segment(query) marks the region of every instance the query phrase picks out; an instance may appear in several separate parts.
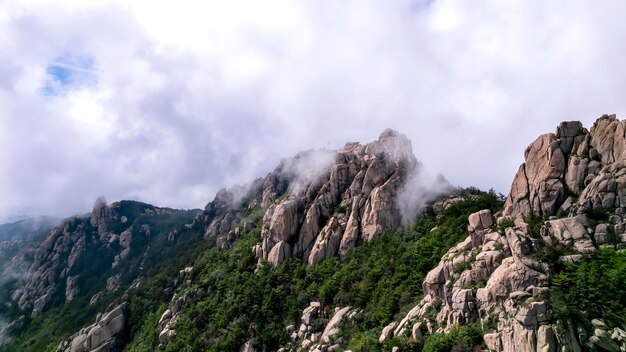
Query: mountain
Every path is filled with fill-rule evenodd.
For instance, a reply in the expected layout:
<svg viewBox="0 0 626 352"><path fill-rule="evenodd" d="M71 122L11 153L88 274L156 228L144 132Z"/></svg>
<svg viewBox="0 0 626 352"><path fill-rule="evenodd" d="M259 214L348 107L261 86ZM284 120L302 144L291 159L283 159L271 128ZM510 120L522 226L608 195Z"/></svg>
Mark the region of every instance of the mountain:
<svg viewBox="0 0 626 352"><path fill-rule="evenodd" d="M485 343L490 350L518 351L597 350L622 350L626 347L624 329L626 321L626 271L625 258L626 238L623 215L626 204L626 123L606 114L596 121L589 132L580 122L564 122L559 125L556 132L542 135L525 150L525 160L516 175L501 216L497 219L487 210L470 215L468 228L469 236L445 254L436 268L430 272L423 283L424 297L400 322L389 324L395 337L411 329L448 331L455 326L476 322L483 326ZM579 267L607 270L591 272L577 271ZM592 280L575 283L570 280ZM593 292L599 289L607 289L603 292Z"/></svg>
<svg viewBox="0 0 626 352"><path fill-rule="evenodd" d="M206 228L205 238L217 237L220 248L229 247L239 234L260 224L262 241L253 249L259 261L266 260L274 264L290 258L299 258L311 264L332 256L345 253L359 244L380 235L383 231L400 228L404 216L412 220L419 206L450 185L441 180L430 183L420 177L420 166L412 152L411 142L403 135L391 130L385 130L378 140L368 144L350 143L338 151L309 151L284 161L272 172L262 179L257 180L247 189L236 188L219 192L214 201L207 205L201 220ZM420 181L421 189L407 189L416 186L415 179ZM243 218L250 212L258 217Z"/></svg>
<svg viewBox="0 0 626 352"><path fill-rule="evenodd" d="M39 324L41 314L51 308L62 309L64 317L73 321L63 323L70 328L78 328L88 322L97 311L121 296L121 291L139 282L145 273L159 270L161 263L175 257L178 250L197 245L202 238L189 233L183 224L190 223L200 210L178 210L156 207L148 204L132 201L120 201L108 205L103 198L98 198L90 214L64 219L45 234L29 257L14 258L16 265L27 268L11 282L11 286L4 285L1 290L5 304L0 309L0 315L13 320L9 327L3 327L5 331L18 331ZM47 337L37 337L43 343L56 336L54 331L43 331ZM42 319L51 319L59 311L53 311ZM36 344L27 348L37 350L46 345Z"/></svg>
<svg viewBox="0 0 626 352"><path fill-rule="evenodd" d="M5 320L1 349L8 351L374 351L584 351L622 351L626 349L626 243L625 226L626 124L613 116L602 116L589 131L579 122L565 122L530 144L506 198L493 191L453 187L441 177L433 180L423 174L407 137L393 130L385 130L376 141L364 145L352 142L335 151L308 151L284 160L265 177L218 192L203 210L174 210L131 201L109 203L98 198L90 215L65 219L45 235L33 253L26 274L1 287L4 299L0 314Z"/></svg>
<svg viewBox="0 0 626 352"><path fill-rule="evenodd" d="M42 216L40 217L28 218L9 223L0 224L0 296L5 298L5 303L11 291L27 269L33 259L33 255L39 243L48 230L61 220L53 217ZM0 345L4 339L4 334L0 333Z"/></svg>
<svg viewBox="0 0 626 352"><path fill-rule="evenodd" d="M7 271L6 265L18 254L22 254L29 248L36 248L38 243L48 230L60 221L60 219L46 216L25 219L10 223L0 224L0 272Z"/></svg>

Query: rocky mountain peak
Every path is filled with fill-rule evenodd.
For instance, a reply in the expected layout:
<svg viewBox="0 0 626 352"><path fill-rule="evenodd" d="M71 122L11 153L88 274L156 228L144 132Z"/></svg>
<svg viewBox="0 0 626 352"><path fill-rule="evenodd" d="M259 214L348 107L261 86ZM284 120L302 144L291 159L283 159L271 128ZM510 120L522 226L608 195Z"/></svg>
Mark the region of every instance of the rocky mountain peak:
<svg viewBox="0 0 626 352"><path fill-rule="evenodd" d="M483 342L490 351L540 351L625 350L626 340L623 324L605 312L612 310L624 313L618 300L606 301L601 296L622 295L623 268L609 263L626 249L626 127L613 115L604 115L588 130L578 121L561 122L553 133L542 134L528 146L502 211L502 196L470 188L450 193L444 178L421 182L420 165L413 153L410 139L389 128L371 143L348 142L339 150L310 150L282 160L272 172L246 185L220 190L202 213L175 211L128 200L107 205L103 197L97 199L91 214L65 220L49 232L35 252L24 284L11 291L11 303L20 310L16 324L43 313L54 305L76 306L85 302L104 311L59 345L58 351L121 350L132 332L130 349L151 350L155 348L207 350L224 343L223 333L231 335L220 350L337 350L355 343L368 348L401 350L437 342L438 350L475 349ZM559 289L568 290L577 280L592 288L594 298L581 297L586 301L603 302L604 307L583 306L577 297L559 294ZM382 232L399 228L414 218L426 200L435 200L412 226L381 236ZM573 275L572 268L588 270L593 282ZM162 265L170 274L168 281L159 273L151 277L149 271ZM369 334L377 327L381 337L348 337L353 332ZM600 257L604 271L584 269ZM299 304L304 309L300 318L286 316ZM334 255L342 258L314 265ZM611 286L594 286L594 282L603 280ZM602 272L618 268L604 280ZM563 303L576 306L575 310L564 310ZM402 312L408 312L400 321L392 321ZM284 330L291 334L285 346ZM369 245L350 250L369 240Z"/></svg>
<svg viewBox="0 0 626 352"><path fill-rule="evenodd" d="M412 144L410 140L405 135L401 134L397 131L391 129L387 129L381 133L377 141L383 151L388 154L389 157L398 162L406 162L410 164L416 162L415 156L413 155ZM375 147L376 143L370 143L374 149Z"/></svg>
<svg viewBox="0 0 626 352"><path fill-rule="evenodd" d="M205 238L217 237L220 247L228 247L245 230L260 226L262 241L253 249L259 260L266 260L276 264L287 258L298 257L312 264L326 257L344 253L351 248L382 233L386 229L393 229L401 226L403 212L398 197L409 178L419 173L419 163L413 154L411 142L405 135L387 128L377 140L364 145L354 142L347 143L343 148L333 151L323 150L303 152L282 161L276 169L265 177L252 183L244 195L241 187L220 191L213 202L208 204L203 215L198 220L205 223ZM243 199L239 209L222 207L223 199ZM258 214L257 218L249 217L250 212Z"/></svg>
<svg viewBox="0 0 626 352"><path fill-rule="evenodd" d="M599 316L591 316L586 323L556 320L550 308L550 282L559 266L583 260L589 254L601 249L625 250L626 246L626 150L625 123L612 115L604 115L587 131L579 121L562 122L554 132L539 136L525 151L525 161L520 167L514 179L501 216L497 220L488 209L470 215L467 238L447 252L436 267L428 273L423 283L424 297L400 322L390 324L380 337L400 336L415 331L444 332L455 326L479 322L485 331L484 340L489 350L502 351L562 351L601 350L623 350L626 342L622 328L608 329ZM549 251L555 258L543 255Z"/></svg>
<svg viewBox="0 0 626 352"><path fill-rule="evenodd" d="M613 115L602 115L588 132L579 121L562 122L557 128L556 133L545 134L539 137L526 149L524 162L520 167L514 179L504 210L504 215L516 218L531 213L542 216L551 216L561 212L575 211L581 213L593 208L603 207L612 209L626 207L626 198L620 198L620 191L614 182L602 184L602 180L609 179L607 173L617 177L626 160L626 127L624 121L620 121ZM596 197L590 194L602 193ZM606 175L598 178L600 174ZM585 196L581 197L585 191Z"/></svg>
<svg viewBox="0 0 626 352"><path fill-rule="evenodd" d="M93 207L90 218L90 222L91 226L98 228L102 228L101 232L106 230L105 225L110 220L111 214L111 210L108 206L106 200L103 196L99 196L96 200Z"/></svg>

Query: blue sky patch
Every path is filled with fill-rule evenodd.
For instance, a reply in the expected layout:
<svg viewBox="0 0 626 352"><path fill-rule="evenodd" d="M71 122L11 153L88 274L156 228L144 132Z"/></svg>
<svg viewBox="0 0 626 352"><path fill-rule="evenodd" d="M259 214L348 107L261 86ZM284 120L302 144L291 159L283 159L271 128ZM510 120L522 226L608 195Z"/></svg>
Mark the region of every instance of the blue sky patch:
<svg viewBox="0 0 626 352"><path fill-rule="evenodd" d="M97 84L97 72L94 68L94 60L90 57L74 55L65 55L50 63L46 68L46 78L42 90L45 95L58 95L73 89L83 88L84 87L93 86Z"/></svg>

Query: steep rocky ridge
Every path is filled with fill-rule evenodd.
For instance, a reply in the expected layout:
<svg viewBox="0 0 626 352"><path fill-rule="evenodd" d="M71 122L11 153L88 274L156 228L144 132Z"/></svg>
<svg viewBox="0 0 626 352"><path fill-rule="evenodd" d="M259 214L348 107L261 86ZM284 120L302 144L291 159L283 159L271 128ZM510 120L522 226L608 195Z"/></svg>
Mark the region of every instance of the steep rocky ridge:
<svg viewBox="0 0 626 352"><path fill-rule="evenodd" d="M34 218L23 219L12 223L0 224L0 302L10 302L12 293L20 284L33 260L34 254L41 238L46 232L60 220L53 217L38 217ZM0 305L0 346L6 342L7 337L4 331L12 325L3 319L2 312L2 308Z"/></svg>
<svg viewBox="0 0 626 352"><path fill-rule="evenodd" d="M257 180L248 187L239 187L220 191L196 222L205 225L205 238L217 238L219 247L226 248L243 232L257 226L261 227L262 242L253 249L257 257L275 264L289 258L300 258L312 264L324 258L344 253L355 246L380 234L385 230L401 227L407 206L399 201L399 196L410 181L419 176L420 166L412 152L411 142L404 135L392 130L385 130L377 140L368 144L349 143L337 151L312 151L298 154L293 158L285 160L272 172L262 179ZM413 200L423 202L439 194L448 187L446 180L440 179L429 184L425 182L421 195L416 195ZM409 217L417 216L418 207L414 206Z"/></svg>
<svg viewBox="0 0 626 352"><path fill-rule="evenodd" d="M129 307L118 299L90 326L81 329L59 346L59 350L81 350L120 349L128 336L131 350L256 350L311 351L347 349L351 333L360 334L356 350L386 350L403 341L425 341L468 324L477 324L488 349L499 351L569 351L626 349L626 331L601 315L585 316L583 324L558 317L551 305L551 283L561 263L581 262L598 249L624 250L626 243L622 178L626 173L622 123L613 116L602 116L588 132L579 122L563 122L555 133L543 135L530 145L501 212L502 198L492 193L496 206L480 204L480 193L435 197L447 184L427 183L435 191L421 190L420 201L436 198L413 228L401 228L407 208L416 216L418 207L407 207L400 197L419 174L419 164L411 152L410 142L396 131L385 131L378 140L368 144L349 143L338 151L309 151L283 161L273 172L249 185L222 190L192 222L170 223L171 210L133 203L107 204L100 199L90 215L65 221L48 234L36 255L25 286L14 293L13 302L27 314L44 315L48 307L90 297L94 300L109 291L121 293L131 286L139 291L129 290ZM146 284L138 279L150 264L145 256L157 237L169 243L185 235L194 232L210 248L187 262L176 263L175 277L158 277ZM362 258L382 257L392 252L384 243L402 244L393 259L411 251L411 267L398 274L399 260L377 261L363 272L359 266L371 262ZM87 273L100 272L98 289L86 291ZM97 255L105 264L89 272L84 260ZM135 208L133 217L122 210L130 204ZM158 228L153 220L163 217L164 225ZM474 341L464 347L471 348L481 343ZM377 282L388 282L390 287L383 287Z"/></svg>
<svg viewBox="0 0 626 352"><path fill-rule="evenodd" d="M490 350L503 351L561 351L604 350L610 346L622 351L626 348L623 327L606 325L600 316L587 318L595 323L586 325L555 319L549 305L549 283L559 262L579 261L587 254L601 248L620 250L626 249L626 236L623 216L626 208L625 185L622 179L626 173L625 162L624 122L606 115L599 118L589 132L578 122L564 122L558 126L556 133L542 135L526 149L525 160L515 177L501 217L497 219L487 210L470 215L468 222L468 237L448 252L428 275L423 283L424 297L399 323L394 323L392 336L410 335L419 340L423 334L449 330L458 325L479 322L485 331L484 340ZM548 250L562 255L556 260L540 256Z"/></svg>
<svg viewBox="0 0 626 352"><path fill-rule="evenodd" d="M99 198L90 214L66 219L52 229L45 237L34 253L33 259L22 285L14 291L11 298L21 311L28 312L34 317L51 306L64 302L69 302L82 295L116 291L119 287L123 275L141 275L141 257L127 258L135 248L139 252L161 232L165 230L174 231L181 220L187 218L189 222L195 213L155 207L147 204L130 201L122 201L107 205L103 198ZM159 221L171 222L163 227Z"/></svg>

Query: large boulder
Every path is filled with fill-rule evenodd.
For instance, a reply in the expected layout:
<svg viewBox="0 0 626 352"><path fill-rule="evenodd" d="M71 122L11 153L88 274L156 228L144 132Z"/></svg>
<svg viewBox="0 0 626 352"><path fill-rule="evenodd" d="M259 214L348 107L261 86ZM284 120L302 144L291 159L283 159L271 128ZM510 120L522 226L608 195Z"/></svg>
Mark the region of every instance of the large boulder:
<svg viewBox="0 0 626 352"><path fill-rule="evenodd" d="M94 324L85 327L75 334L67 341L63 341L57 349L57 351L70 352L114 351L121 351L123 347L123 342L126 335L126 329L128 318L128 303L124 302L111 310L103 314L99 314Z"/></svg>

